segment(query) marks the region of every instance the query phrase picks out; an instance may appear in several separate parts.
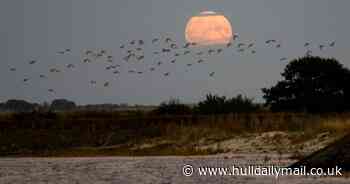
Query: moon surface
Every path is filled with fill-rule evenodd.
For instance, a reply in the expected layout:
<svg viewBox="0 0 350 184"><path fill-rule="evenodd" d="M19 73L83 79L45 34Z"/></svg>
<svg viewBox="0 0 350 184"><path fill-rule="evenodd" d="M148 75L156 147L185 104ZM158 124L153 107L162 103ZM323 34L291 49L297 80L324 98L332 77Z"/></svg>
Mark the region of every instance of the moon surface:
<svg viewBox="0 0 350 184"><path fill-rule="evenodd" d="M190 43L195 43L199 45L211 45L226 44L230 42L232 38L233 32L231 24L227 18L223 15L212 11L203 11L199 15L191 17L188 22L186 26L185 35L186 41Z"/></svg>

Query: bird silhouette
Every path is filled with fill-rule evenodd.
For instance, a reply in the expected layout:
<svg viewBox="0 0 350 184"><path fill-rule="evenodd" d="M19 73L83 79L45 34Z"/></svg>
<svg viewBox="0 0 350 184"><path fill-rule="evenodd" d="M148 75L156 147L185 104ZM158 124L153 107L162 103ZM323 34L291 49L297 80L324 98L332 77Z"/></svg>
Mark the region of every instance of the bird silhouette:
<svg viewBox="0 0 350 184"><path fill-rule="evenodd" d="M323 45L319 45L319 49L322 51L323 50L325 46Z"/></svg>
<svg viewBox="0 0 350 184"><path fill-rule="evenodd" d="M10 71L16 71L16 68L10 68Z"/></svg>
<svg viewBox="0 0 350 184"><path fill-rule="evenodd" d="M288 59L286 57L282 57L281 59L280 57L280 61L286 61Z"/></svg>
<svg viewBox="0 0 350 184"><path fill-rule="evenodd" d="M138 41L139 45L144 45L144 41L142 40L140 40Z"/></svg>
<svg viewBox="0 0 350 184"><path fill-rule="evenodd" d="M23 82L28 82L29 80L29 78L25 78L24 77Z"/></svg>
<svg viewBox="0 0 350 184"><path fill-rule="evenodd" d="M175 63L176 61L176 59L170 61L171 63Z"/></svg>
<svg viewBox="0 0 350 184"><path fill-rule="evenodd" d="M107 51L103 49L101 51L100 49L100 54L104 55L105 53L106 55Z"/></svg>
<svg viewBox="0 0 350 184"><path fill-rule="evenodd" d="M133 39L130 43L130 45L134 45L136 41L134 40Z"/></svg>
<svg viewBox="0 0 350 184"><path fill-rule="evenodd" d="M162 51L163 53L167 53L172 51L169 49L163 48Z"/></svg>
<svg viewBox="0 0 350 184"><path fill-rule="evenodd" d="M212 49L209 49L208 52L209 56L210 55L216 51Z"/></svg>
<svg viewBox="0 0 350 184"><path fill-rule="evenodd" d="M139 57L138 55L137 60L140 61L144 59L144 56L142 55L140 56Z"/></svg>
<svg viewBox="0 0 350 184"><path fill-rule="evenodd" d="M281 44L277 44L276 47L277 48L281 48Z"/></svg>
<svg viewBox="0 0 350 184"><path fill-rule="evenodd" d="M46 76L42 74L38 76L41 78L46 78Z"/></svg>
<svg viewBox="0 0 350 184"><path fill-rule="evenodd" d="M272 39L271 40L267 40L265 43L267 44L274 43L277 41Z"/></svg>
<svg viewBox="0 0 350 184"><path fill-rule="evenodd" d="M165 39L165 42L168 43L173 42L173 40L172 39L168 37L168 38Z"/></svg>
<svg viewBox="0 0 350 184"><path fill-rule="evenodd" d="M90 63L92 61L90 59L86 58L82 61L85 63Z"/></svg>
<svg viewBox="0 0 350 184"><path fill-rule="evenodd" d="M193 65L191 64L187 64L188 67L191 67Z"/></svg>
<svg viewBox="0 0 350 184"><path fill-rule="evenodd" d="M236 50L239 52L244 52L246 50L243 48Z"/></svg>
<svg viewBox="0 0 350 184"><path fill-rule="evenodd" d="M49 71L52 73L59 73L61 71L55 68L51 68Z"/></svg>
<svg viewBox="0 0 350 184"><path fill-rule="evenodd" d="M213 77L215 74L215 72L212 72L208 75L211 77Z"/></svg>
<svg viewBox="0 0 350 184"><path fill-rule="evenodd" d="M159 38L155 38L152 40L152 44L154 44L159 41Z"/></svg>
<svg viewBox="0 0 350 184"><path fill-rule="evenodd" d="M90 84L95 85L97 82L95 80L91 80L90 83Z"/></svg>
<svg viewBox="0 0 350 184"><path fill-rule="evenodd" d="M183 48L187 48L185 49L190 48L188 47L192 44L190 43L186 43L183 47Z"/></svg>
<svg viewBox="0 0 350 184"><path fill-rule="evenodd" d="M166 72L165 74L164 72L164 76L169 76L170 74L170 72Z"/></svg>
<svg viewBox="0 0 350 184"><path fill-rule="evenodd" d="M244 43L240 43L236 46L239 48L243 47L244 46L246 45Z"/></svg>
<svg viewBox="0 0 350 184"><path fill-rule="evenodd" d="M85 51L85 55L89 55L94 53L90 50L86 50L88 51Z"/></svg>
<svg viewBox="0 0 350 184"><path fill-rule="evenodd" d="M334 47L336 42L334 41L330 43L329 44L330 47Z"/></svg>
<svg viewBox="0 0 350 184"><path fill-rule="evenodd" d="M123 58L123 60L128 61L129 61L131 57L135 56L135 54L130 54L126 56Z"/></svg>
<svg viewBox="0 0 350 184"><path fill-rule="evenodd" d="M68 63L67 68L75 68L75 65L73 64L69 64Z"/></svg>
<svg viewBox="0 0 350 184"><path fill-rule="evenodd" d="M71 49L65 49L65 52L71 52Z"/></svg>
<svg viewBox="0 0 350 184"><path fill-rule="evenodd" d="M311 50L307 50L306 55L307 56L311 56L312 55L312 51Z"/></svg>
<svg viewBox="0 0 350 184"><path fill-rule="evenodd" d="M159 66L163 63L160 61L156 64Z"/></svg>
<svg viewBox="0 0 350 184"><path fill-rule="evenodd" d="M36 63L38 61L34 60L32 60L28 62L30 63L28 64L32 65Z"/></svg>
<svg viewBox="0 0 350 184"><path fill-rule="evenodd" d="M217 54L219 54L224 50L220 48L218 49L217 50Z"/></svg>
<svg viewBox="0 0 350 184"><path fill-rule="evenodd" d="M188 51L187 49L185 52L184 50L184 55L186 55L190 53L189 49Z"/></svg>
<svg viewBox="0 0 350 184"><path fill-rule="evenodd" d="M252 50L251 53L254 54L256 53L256 50Z"/></svg>
<svg viewBox="0 0 350 184"><path fill-rule="evenodd" d="M197 63L201 63L205 61L203 59L199 59L197 62Z"/></svg>
<svg viewBox="0 0 350 184"><path fill-rule="evenodd" d="M104 87L107 87L111 84L109 82L105 82L104 85Z"/></svg>
<svg viewBox="0 0 350 184"><path fill-rule="evenodd" d="M48 89L48 92L53 93L55 93L55 90L53 89Z"/></svg>
<svg viewBox="0 0 350 184"><path fill-rule="evenodd" d="M252 48L254 45L254 43L250 43L247 47L248 48Z"/></svg>
<svg viewBox="0 0 350 184"><path fill-rule="evenodd" d="M196 55L202 55L204 53L201 51L199 52L197 52Z"/></svg>
<svg viewBox="0 0 350 184"><path fill-rule="evenodd" d="M125 45L122 45L118 48L123 49L125 48Z"/></svg>
<svg viewBox="0 0 350 184"><path fill-rule="evenodd" d="M175 53L174 56L177 57L181 55L179 53Z"/></svg>
<svg viewBox="0 0 350 184"><path fill-rule="evenodd" d="M226 44L227 49L228 48L232 46L232 43L230 42Z"/></svg>
<svg viewBox="0 0 350 184"><path fill-rule="evenodd" d="M96 56L96 58L99 58L103 56L103 53L97 53Z"/></svg>
<svg viewBox="0 0 350 184"><path fill-rule="evenodd" d="M307 41L304 45L304 47L306 47L310 46L310 43L308 42Z"/></svg>
<svg viewBox="0 0 350 184"><path fill-rule="evenodd" d="M169 46L173 49L178 49L178 46L174 43L173 43Z"/></svg>

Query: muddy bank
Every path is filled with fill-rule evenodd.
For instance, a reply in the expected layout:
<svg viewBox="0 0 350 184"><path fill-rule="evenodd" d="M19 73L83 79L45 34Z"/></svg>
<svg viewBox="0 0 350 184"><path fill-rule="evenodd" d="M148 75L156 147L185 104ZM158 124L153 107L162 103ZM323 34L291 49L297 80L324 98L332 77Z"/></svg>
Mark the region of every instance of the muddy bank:
<svg viewBox="0 0 350 184"><path fill-rule="evenodd" d="M324 148L319 150L295 163L295 164L291 165L291 167L296 167L305 166L309 169L314 168L324 168L324 169L333 167L333 168L337 166L342 168L345 171L349 172L350 170L350 134L330 144Z"/></svg>

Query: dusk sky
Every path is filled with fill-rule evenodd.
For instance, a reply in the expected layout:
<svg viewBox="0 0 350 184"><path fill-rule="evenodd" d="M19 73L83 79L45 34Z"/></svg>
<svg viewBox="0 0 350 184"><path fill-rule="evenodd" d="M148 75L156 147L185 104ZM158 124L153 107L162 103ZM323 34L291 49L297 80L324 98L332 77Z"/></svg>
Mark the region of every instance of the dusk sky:
<svg viewBox="0 0 350 184"><path fill-rule="evenodd" d="M349 55L350 45L350 36L349 14L350 1L346 0L214 0L1 0L0 5L0 82L2 86L0 92L0 102L15 98L36 102L51 101L57 98L64 98L75 101L79 104L103 103L156 104L171 98L177 98L186 103L196 102L209 92L232 97L242 92L258 101L262 101L261 88L271 86L281 79L280 74L288 61L279 61L283 57L290 59L305 55L304 42L310 42L313 55L334 57L347 67L350 67ZM151 55L155 48L150 41L156 37L171 37L182 46L185 42L185 28L188 20L203 11L214 11L225 15L232 25L233 32L240 36L232 48L224 49L223 53L214 57L203 57L204 63L196 64L197 57L184 56L177 58L176 64L169 63L172 57L162 57ZM114 58L114 64L120 63L123 67L118 76L104 69L109 64L103 61L86 64L82 62L86 49L106 49ZM145 55L144 62L127 64L122 59L126 52L119 48L121 44L126 44L133 40L145 39L144 51ZM248 43L255 42L256 54L236 52L236 46L238 42ZM281 49L265 45L265 40L276 39L282 44ZM146 70L158 60L162 60L165 64L159 67L153 73ZM336 40L336 44L334 48L317 49L320 44L327 45ZM63 72L52 74L48 71L53 67L60 68ZM60 55L56 53L67 48L71 49L72 53ZM131 69L145 72L141 75L126 73ZM66 64L74 64L77 68L67 69ZM48 79L39 79L40 74L48 75ZM96 86L89 85L91 80L97 80ZM27 63L32 60L38 60L33 66ZM55 95L47 91L51 88L56 90ZM107 81L111 84L108 88L102 85ZM193 63L192 68L186 68L187 63ZM171 74L167 77L163 76L164 71ZM31 80L27 83L23 82L24 77ZM15 72L9 71L11 67L17 68ZM210 72L215 72L214 77L209 77Z"/></svg>

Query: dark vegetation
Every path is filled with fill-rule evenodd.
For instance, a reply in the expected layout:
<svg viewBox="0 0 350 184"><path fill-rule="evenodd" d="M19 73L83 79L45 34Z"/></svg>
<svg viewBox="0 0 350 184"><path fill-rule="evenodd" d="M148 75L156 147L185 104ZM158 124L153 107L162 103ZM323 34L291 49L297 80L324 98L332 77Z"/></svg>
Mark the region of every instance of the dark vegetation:
<svg viewBox="0 0 350 184"><path fill-rule="evenodd" d="M325 170L329 168L342 168L342 172L349 172L350 170L350 154L349 156L348 152L350 149L350 135L348 134L339 140L316 152L302 159L296 163L293 164L289 167L294 168L298 168L303 167L305 166L308 171L312 169L313 168L322 168Z"/></svg>
<svg viewBox="0 0 350 184"><path fill-rule="evenodd" d="M172 99L166 102L161 103L158 108L154 110L155 115L156 114L165 115L179 115L190 114L192 113L192 109L187 105L181 103L180 100L176 99Z"/></svg>
<svg viewBox="0 0 350 184"><path fill-rule="evenodd" d="M241 95L238 95L235 97L227 99L225 96L221 96L209 94L204 101L198 103L198 104L195 108L195 112L201 114L218 114L237 113L245 112L246 113L251 112L255 112L259 110L259 105L255 104L254 105L253 99L250 99Z"/></svg>
<svg viewBox="0 0 350 184"><path fill-rule="evenodd" d="M337 60L333 59L323 59L325 58L307 56L302 58L291 61L286 67L282 75L285 80L280 81L274 86L270 88L266 88L262 89L267 106L269 106L272 111L282 111L305 112L315 113L338 112L348 111L350 108L350 70L341 65Z"/></svg>
<svg viewBox="0 0 350 184"><path fill-rule="evenodd" d="M11 99L4 103L1 103L0 106L0 111L20 112L30 112L35 110L39 105L40 104L33 104L26 101L22 100Z"/></svg>
<svg viewBox="0 0 350 184"><path fill-rule="evenodd" d="M254 103L253 100L248 98L241 95L237 95L236 97L231 98L227 98L223 96L208 94L205 99L192 107L182 103L177 99L173 99L167 102L161 103L158 108L154 110L154 113L161 115L180 115L189 114L212 115L219 114L238 113L243 113L256 112L260 110L259 105Z"/></svg>
<svg viewBox="0 0 350 184"><path fill-rule="evenodd" d="M37 113L26 113L4 114L0 115L0 156L53 156L91 156L95 154L102 155L175 155L208 154L222 152L218 150L196 150L195 145L202 140L224 140L238 134L255 133L270 131L310 132L311 135L324 130L335 131L348 131L349 127L332 128L326 127L320 122L337 120L348 119L349 114L336 114L318 115L287 113L235 113L223 115L155 115L151 113L123 112L91 112ZM153 140L158 140L159 144L148 148L143 148L138 146Z"/></svg>
<svg viewBox="0 0 350 184"><path fill-rule="evenodd" d="M73 102L69 101L65 99L57 99L53 101L50 107L50 110L55 111L67 111L74 110L76 108L76 104Z"/></svg>

